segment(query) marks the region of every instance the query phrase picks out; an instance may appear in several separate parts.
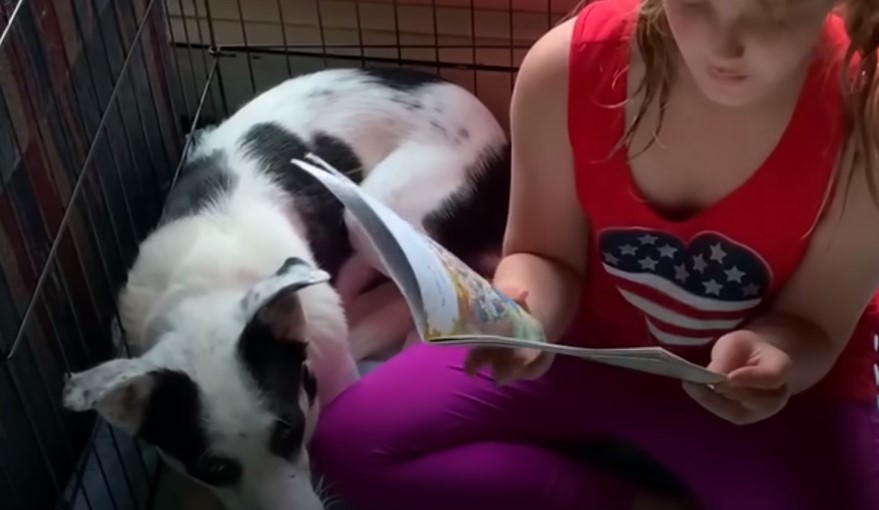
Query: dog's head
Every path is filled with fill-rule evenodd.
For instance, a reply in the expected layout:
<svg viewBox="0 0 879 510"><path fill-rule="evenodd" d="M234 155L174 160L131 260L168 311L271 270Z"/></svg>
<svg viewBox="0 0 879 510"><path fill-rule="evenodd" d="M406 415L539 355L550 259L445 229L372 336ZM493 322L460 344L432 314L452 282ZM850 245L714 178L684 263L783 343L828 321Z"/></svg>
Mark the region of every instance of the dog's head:
<svg viewBox="0 0 879 510"><path fill-rule="evenodd" d="M312 486L307 446L318 412L317 383L309 364L306 323L301 300L310 286L326 282L328 275L293 257L273 275L245 292L210 291L184 299L159 318L161 326L150 333L159 336L151 349L138 358L115 359L69 377L63 393L64 405L75 411L97 410L106 420L157 447L170 464L211 489L228 508L254 510L311 510L324 508Z"/></svg>

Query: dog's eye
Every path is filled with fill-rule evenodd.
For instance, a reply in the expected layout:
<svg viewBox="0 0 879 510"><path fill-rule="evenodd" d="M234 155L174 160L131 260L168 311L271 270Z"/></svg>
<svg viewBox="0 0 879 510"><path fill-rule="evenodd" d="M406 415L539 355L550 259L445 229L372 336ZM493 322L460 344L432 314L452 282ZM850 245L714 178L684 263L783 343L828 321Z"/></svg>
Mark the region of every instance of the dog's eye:
<svg viewBox="0 0 879 510"><path fill-rule="evenodd" d="M278 456L287 460L292 460L299 454L302 444L304 436L304 423L298 420L299 426L295 426L284 420L280 419L275 422L270 439L269 449L273 454Z"/></svg>
<svg viewBox="0 0 879 510"><path fill-rule="evenodd" d="M209 453L205 453L197 462L192 471L192 475L206 484L217 487L224 487L232 485L238 482L242 475L242 468L240 464L234 460L219 456Z"/></svg>
<svg viewBox="0 0 879 510"><path fill-rule="evenodd" d="M302 386L308 398L309 405L313 404L315 400L317 391L317 381L312 371L306 366L302 366Z"/></svg>

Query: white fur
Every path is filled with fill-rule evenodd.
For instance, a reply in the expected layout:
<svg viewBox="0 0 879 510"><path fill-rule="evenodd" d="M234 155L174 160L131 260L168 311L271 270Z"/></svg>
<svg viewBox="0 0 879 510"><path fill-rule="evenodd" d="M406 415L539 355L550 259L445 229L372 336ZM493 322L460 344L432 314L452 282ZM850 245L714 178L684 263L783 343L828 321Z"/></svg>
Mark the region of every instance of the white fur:
<svg viewBox="0 0 879 510"><path fill-rule="evenodd" d="M243 301L252 289L271 277L289 256L316 265L299 210L301 197L289 196L263 172L258 160L241 151L241 139L255 123L274 121L305 140L322 131L344 141L362 162L366 176L361 187L419 227L422 219L453 193L466 189L469 175L486 150L505 144L505 134L485 106L463 89L443 82L424 86L417 93L420 109L406 108L406 93L377 85L357 70L331 70L291 79L262 93L216 127L205 130L186 158L194 159L220 151L238 178L237 186L200 213L161 226L144 241L119 300L121 319L136 359L115 361L72 376L65 389L65 405L76 410L98 409L108 419L136 434L142 416L120 404L149 392L149 383L138 378L153 368L168 368L186 373L197 384L205 406L203 420L210 433L212 447L241 459L245 478L236 490L213 490L230 509L293 510L322 508L310 485L307 452L295 466L273 457L264 450L272 418L236 358L236 341L249 316ZM383 271L355 223L347 222L356 254L342 269L336 290L324 282L297 291L303 311L309 362L318 380L318 402L326 404L357 379L355 361L349 350L349 333L342 301L358 293L376 271ZM375 312L395 332L391 340L403 340L411 328L411 319L398 300ZM357 349L358 358L383 348L388 342L372 324L365 328ZM308 431L313 428L319 405L309 411Z"/></svg>

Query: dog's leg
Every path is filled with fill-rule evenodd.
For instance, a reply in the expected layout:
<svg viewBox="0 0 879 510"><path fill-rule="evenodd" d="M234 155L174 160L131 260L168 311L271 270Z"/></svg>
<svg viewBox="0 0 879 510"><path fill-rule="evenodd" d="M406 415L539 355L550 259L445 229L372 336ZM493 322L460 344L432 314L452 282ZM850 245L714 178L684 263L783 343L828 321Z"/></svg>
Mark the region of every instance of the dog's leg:
<svg viewBox="0 0 879 510"><path fill-rule="evenodd" d="M401 344L413 327L411 316L408 306L399 290L393 282L387 282L357 297L352 303L348 311L350 326L349 338L352 355L356 361L373 358L382 354Z"/></svg>
<svg viewBox="0 0 879 510"><path fill-rule="evenodd" d="M430 213L442 207L447 199L467 186L470 167L477 158L472 152L459 150L455 147L436 143L408 142L397 149L373 168L361 184L363 191L388 207L419 230L423 232L423 220ZM360 226L349 213L345 214L353 249L364 258L370 266L388 276L379 256Z"/></svg>
<svg viewBox="0 0 879 510"><path fill-rule="evenodd" d="M350 324L356 324L363 321L367 317L373 314L379 309L392 300L402 300L402 295L397 287L391 281L387 281L375 287L358 295L351 303L346 312Z"/></svg>
<svg viewBox="0 0 879 510"><path fill-rule="evenodd" d="M307 319L308 333L308 360L318 382L317 391L321 405L326 405L347 388L360 378L355 361L351 355L349 341L349 331L345 313L337 293L328 285L315 285L300 290L299 294L302 311Z"/></svg>
<svg viewBox="0 0 879 510"><path fill-rule="evenodd" d="M342 305L346 310L350 321L356 320L350 317L350 307L355 300L377 279L381 278L381 274L372 267L364 258L355 252L341 267L335 281L334 286L342 301Z"/></svg>

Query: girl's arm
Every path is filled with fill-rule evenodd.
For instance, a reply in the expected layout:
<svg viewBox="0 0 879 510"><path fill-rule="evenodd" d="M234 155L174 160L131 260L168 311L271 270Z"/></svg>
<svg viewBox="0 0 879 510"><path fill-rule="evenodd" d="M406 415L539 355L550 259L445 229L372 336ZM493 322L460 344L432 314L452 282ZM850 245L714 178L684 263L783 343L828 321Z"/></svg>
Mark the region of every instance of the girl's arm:
<svg viewBox="0 0 879 510"><path fill-rule="evenodd" d="M838 194L814 233L808 250L799 268L772 305L770 312L754 321L744 328L787 353L791 360L787 383L792 394L804 391L822 379L829 371L847 344L861 315L879 287L879 208L870 193L863 172L860 168L854 174L851 187L846 186L847 175L843 173Z"/></svg>
<svg viewBox="0 0 879 510"><path fill-rule="evenodd" d="M502 258L493 281L501 291L515 297L527 291L525 303L534 317L542 323L549 342L557 341L572 319L582 289L587 257L588 225L576 196L572 156L567 129L568 58L573 19L546 33L529 51L522 63L515 86L511 103L512 179L511 200Z"/></svg>

